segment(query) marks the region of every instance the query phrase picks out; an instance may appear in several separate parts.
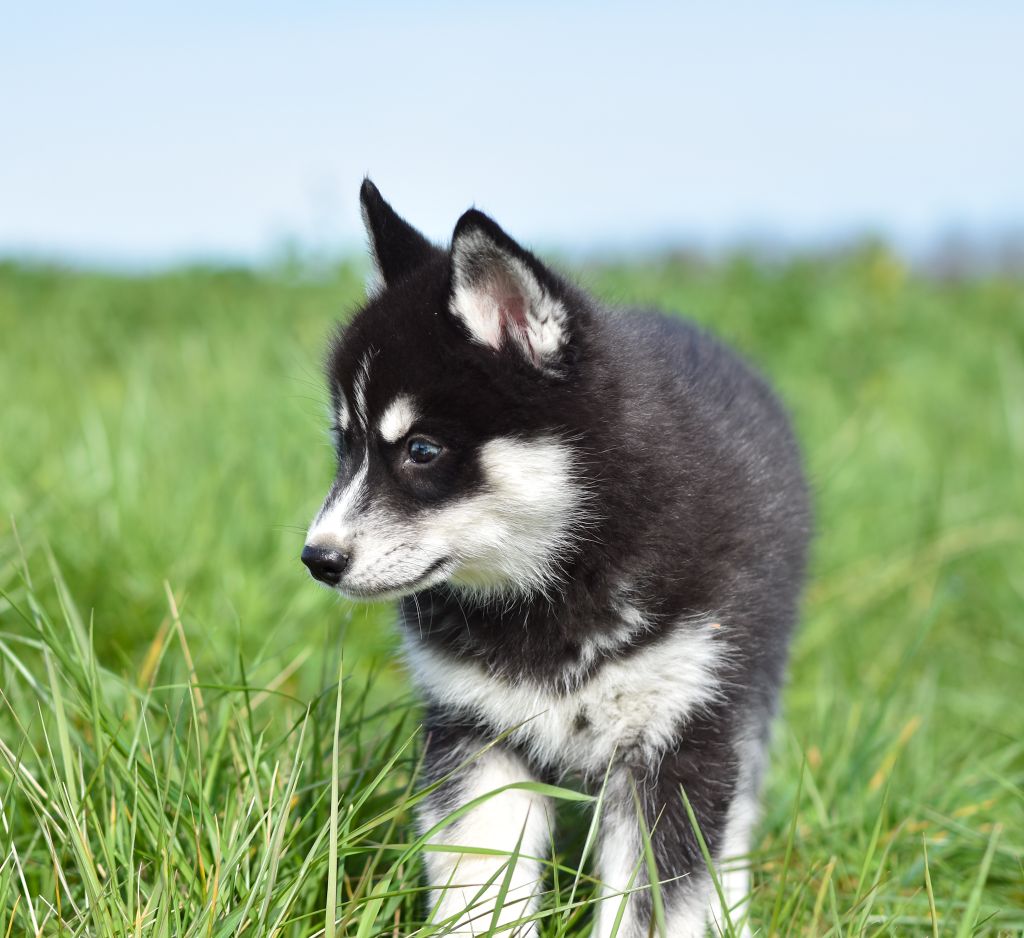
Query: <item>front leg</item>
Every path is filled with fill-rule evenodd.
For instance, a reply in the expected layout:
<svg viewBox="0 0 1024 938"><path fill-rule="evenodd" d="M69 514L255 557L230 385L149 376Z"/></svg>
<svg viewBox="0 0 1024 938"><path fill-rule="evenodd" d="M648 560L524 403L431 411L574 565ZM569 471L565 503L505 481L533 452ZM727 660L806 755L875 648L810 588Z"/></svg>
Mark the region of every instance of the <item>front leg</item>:
<svg viewBox="0 0 1024 938"><path fill-rule="evenodd" d="M748 740L730 741L724 729L698 723L687 730L688 739L671 751L651 752L615 765L609 775L602 808L598 870L604 889L592 938L644 938L650 934L664 938L702 938L707 934L749 934L744 925L744 902L749 891L749 873L740 859L749 852L749 839L756 816L756 790L760 756ZM715 864L726 904L723 910L679 790L685 790ZM664 914L664 932L655 927L648 863L644 856L643 830L649 837Z"/></svg>
<svg viewBox="0 0 1024 938"><path fill-rule="evenodd" d="M550 799L530 791L514 789L492 796L442 828L428 840L430 844L496 851L489 854L429 850L425 853L433 922L448 922L446 934L472 936L489 934L493 926L503 934L524 938L536 935L535 923L512 929L511 924L532 914L536 908L542 877L542 858L549 852L552 824ZM428 725L426 768L430 780L447 779L421 806L418 820L425 832L467 803L512 784L537 781L521 757L499 744L490 745L473 731L434 713ZM499 894L508 880L508 889L501 908L497 908ZM511 874L508 868L518 847Z"/></svg>

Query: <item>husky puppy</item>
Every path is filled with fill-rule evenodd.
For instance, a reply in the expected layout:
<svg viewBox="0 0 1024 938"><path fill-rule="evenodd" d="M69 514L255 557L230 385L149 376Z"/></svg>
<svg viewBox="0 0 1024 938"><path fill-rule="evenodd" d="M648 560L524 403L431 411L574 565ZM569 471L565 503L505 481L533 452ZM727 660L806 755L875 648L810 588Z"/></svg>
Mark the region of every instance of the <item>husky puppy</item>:
<svg viewBox="0 0 1024 938"><path fill-rule="evenodd" d="M337 476L309 530L302 558L314 578L352 598L398 600L408 662L425 698L428 776L444 781L420 815L424 830L440 825L434 843L482 850L426 853L435 921L447 921L453 935L482 935L535 913L553 814L548 797L518 783L578 778L601 794L596 874L605 887L595 916L595 936L656 934L650 881L658 877L666 936L696 936L741 919L749 876L729 860L748 853L770 723L778 700L804 572L810 520L802 463L786 414L766 382L735 354L687 320L647 311L610 309L556 273L476 209L461 215L447 249L436 247L400 217L367 179L360 198L380 285L330 345L327 372L337 450ZM719 871L728 909L723 911L687 813L684 790ZM446 826L440 824L459 807L501 789ZM515 926L515 934L536 935L536 923Z"/></svg>

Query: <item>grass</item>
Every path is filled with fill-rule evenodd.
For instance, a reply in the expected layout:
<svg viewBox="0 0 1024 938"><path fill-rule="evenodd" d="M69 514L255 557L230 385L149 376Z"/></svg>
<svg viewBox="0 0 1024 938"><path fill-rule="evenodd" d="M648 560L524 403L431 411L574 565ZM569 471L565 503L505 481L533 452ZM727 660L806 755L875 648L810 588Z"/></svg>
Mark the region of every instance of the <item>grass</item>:
<svg viewBox="0 0 1024 938"><path fill-rule="evenodd" d="M395 658L388 608L349 606L310 586L297 560L303 530L330 479L318 364L329 323L359 302L361 274L349 264L321 273L192 269L140 278L3 265L0 270L0 936L428 935L419 866L423 843L410 818L419 797L417 711ZM992 277L939 282L916 277L879 246L846 255L768 265L739 255L710 266L678 259L589 268L582 279L604 296L686 309L761 363L790 404L808 455L818 506L814 567L766 792L753 864L752 926L763 935L1018 935L1024 933L1024 448L1024 285ZM593 882L579 855L591 838L587 801L559 788L564 832L549 870L541 933L566 938L586 935Z"/></svg>

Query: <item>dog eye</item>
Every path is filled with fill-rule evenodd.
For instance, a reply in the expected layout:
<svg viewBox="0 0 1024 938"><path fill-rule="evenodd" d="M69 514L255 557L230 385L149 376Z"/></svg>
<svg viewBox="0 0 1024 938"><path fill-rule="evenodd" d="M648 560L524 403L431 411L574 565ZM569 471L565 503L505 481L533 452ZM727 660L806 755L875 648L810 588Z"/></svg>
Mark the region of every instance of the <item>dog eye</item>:
<svg viewBox="0 0 1024 938"><path fill-rule="evenodd" d="M421 437L414 437L409 441L408 448L409 459L414 463L419 464L425 464L431 462L440 454L442 447L438 444Z"/></svg>

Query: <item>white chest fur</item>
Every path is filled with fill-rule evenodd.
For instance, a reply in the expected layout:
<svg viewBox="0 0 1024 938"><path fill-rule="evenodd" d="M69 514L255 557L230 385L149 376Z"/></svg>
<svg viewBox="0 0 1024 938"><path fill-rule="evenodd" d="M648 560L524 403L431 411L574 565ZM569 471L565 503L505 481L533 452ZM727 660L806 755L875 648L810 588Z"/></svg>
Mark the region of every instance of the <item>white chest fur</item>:
<svg viewBox="0 0 1024 938"><path fill-rule="evenodd" d="M455 660L410 637L406 653L416 681L427 697L445 706L466 711L498 734L508 732L511 740L529 751L540 763L565 770L600 774L618 750L651 757L671 742L682 720L715 697L719 687L718 670L727 646L717 626L706 622L680 624L675 632L634 652L605 662L595 674L570 693L559 693L526 681L513 682L490 674L477 662Z"/></svg>

